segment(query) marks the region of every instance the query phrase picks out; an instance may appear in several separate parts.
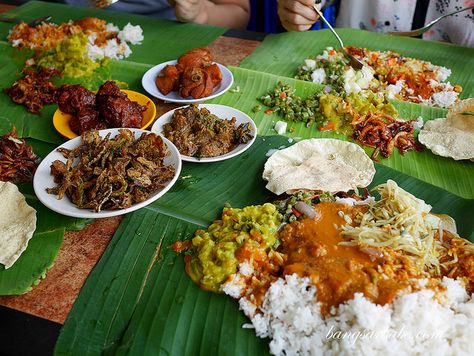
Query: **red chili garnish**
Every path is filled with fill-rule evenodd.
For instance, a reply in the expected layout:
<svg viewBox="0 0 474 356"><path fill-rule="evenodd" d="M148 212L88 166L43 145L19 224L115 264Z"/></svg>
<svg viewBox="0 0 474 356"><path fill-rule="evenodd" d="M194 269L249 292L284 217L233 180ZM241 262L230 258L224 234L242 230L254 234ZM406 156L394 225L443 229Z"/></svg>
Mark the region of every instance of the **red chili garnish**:
<svg viewBox="0 0 474 356"><path fill-rule="evenodd" d="M32 147L26 144L24 140L18 138L15 127L12 132L1 137L0 138L0 181L4 181L18 183L31 181L35 172L39 159L33 152Z"/></svg>
<svg viewBox="0 0 474 356"><path fill-rule="evenodd" d="M334 123L334 122L329 121L327 125L324 126L319 128L319 131L328 131L333 130L335 126Z"/></svg>
<svg viewBox="0 0 474 356"><path fill-rule="evenodd" d="M266 111L265 109L265 114L272 114L273 112L273 110L271 109L267 109Z"/></svg>
<svg viewBox="0 0 474 356"><path fill-rule="evenodd" d="M280 95L280 99L285 99L287 96L286 92L281 92Z"/></svg>

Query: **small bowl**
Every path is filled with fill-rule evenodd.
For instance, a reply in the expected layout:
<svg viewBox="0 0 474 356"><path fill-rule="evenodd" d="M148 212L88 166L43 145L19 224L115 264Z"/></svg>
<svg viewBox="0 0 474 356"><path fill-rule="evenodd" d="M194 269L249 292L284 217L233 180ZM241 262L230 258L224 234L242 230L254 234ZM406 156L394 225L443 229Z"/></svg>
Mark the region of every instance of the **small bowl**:
<svg viewBox="0 0 474 356"><path fill-rule="evenodd" d="M144 129L151 125L156 115L156 107L154 103L151 99L144 95L140 93L134 91L128 90L120 90L125 93L126 93L129 99L138 103L141 105L146 106L146 109L143 113L142 125L141 129ZM63 112L58 108L55 112L53 116L53 124L56 130L63 136L70 139L77 137L78 135L71 130L69 123L72 118L72 115Z"/></svg>

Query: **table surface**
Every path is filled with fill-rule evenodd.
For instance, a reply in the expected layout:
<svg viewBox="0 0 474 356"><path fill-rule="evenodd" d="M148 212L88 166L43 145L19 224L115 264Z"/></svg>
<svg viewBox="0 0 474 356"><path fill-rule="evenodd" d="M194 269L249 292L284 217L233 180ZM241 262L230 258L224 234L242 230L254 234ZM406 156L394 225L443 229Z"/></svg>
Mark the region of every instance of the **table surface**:
<svg viewBox="0 0 474 356"><path fill-rule="evenodd" d="M0 297L0 305L7 308L1 308L2 314L16 320L19 324L25 323L31 326L36 322L28 322L28 315L33 315L59 324L63 324L89 274L102 255L114 233L120 224L122 217L98 219L80 231L66 231L63 243L53 267L49 270L45 279L31 291L21 296L6 296ZM216 61L226 65L238 66L245 57L251 54L260 43L261 34L235 31L230 30L208 46L214 55ZM157 117L179 105L173 104L166 104L156 99L157 111ZM14 6L0 3L0 13L12 10ZM14 313L12 309L19 312Z"/></svg>

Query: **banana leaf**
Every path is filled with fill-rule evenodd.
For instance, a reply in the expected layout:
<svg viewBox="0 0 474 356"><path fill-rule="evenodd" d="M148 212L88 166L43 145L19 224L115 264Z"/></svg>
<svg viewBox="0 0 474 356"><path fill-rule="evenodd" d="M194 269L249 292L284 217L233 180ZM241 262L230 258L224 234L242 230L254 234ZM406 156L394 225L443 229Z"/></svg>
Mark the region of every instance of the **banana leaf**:
<svg viewBox="0 0 474 356"><path fill-rule="evenodd" d="M38 284L52 266L62 243L65 229L70 230L80 230L91 220L67 217L54 212L48 209L39 201L34 193L31 183L19 185L19 188L26 198L27 203L37 211L37 223L35 232L26 249L12 267L7 270L0 264L0 295L16 295L25 293L31 290L32 286ZM47 144L36 140L28 140L28 144L32 145L35 151L41 158L54 149L54 145Z"/></svg>
<svg viewBox="0 0 474 356"><path fill-rule="evenodd" d="M247 153L250 157L240 156L233 159L208 165L185 164L181 180L169 193L152 205L127 216L114 236L108 248L86 282L61 332L54 352L59 355L68 354L94 355L99 353L152 355L159 354L179 354L259 355L268 353L267 341L256 338L252 330L241 328L247 321L232 298L200 290L184 273L183 256L178 255L169 248L171 243L191 237L196 229L208 226L214 218L218 217L224 203L229 202L235 207L262 203L269 200L261 175L268 150L288 144L287 139L280 136L259 137ZM474 201L463 198L382 165L377 165L377 172L372 186L393 178L401 186L431 204L434 212L448 213L455 218L461 235L474 240L472 212Z"/></svg>
<svg viewBox="0 0 474 356"><path fill-rule="evenodd" d="M463 87L462 98L468 98L474 96L474 78L471 71L474 66L474 49L456 45L418 39L400 37L354 29L341 29L337 30L345 44L377 50L391 50L399 53L407 57L411 57L429 61L434 64L444 66L452 70L449 80L453 85L458 84ZM337 40L328 30L299 33L291 32L267 36L259 47L241 63L241 67L290 77L294 77L297 69L308 56L321 54L326 47L337 47Z"/></svg>
<svg viewBox="0 0 474 356"><path fill-rule="evenodd" d="M430 150L425 149L421 152L408 152L402 155L397 151L389 158L380 160L381 164L402 172L449 191L464 198L474 198L474 163L467 161L459 161L434 155ZM239 87L239 92L228 92L224 95L209 102L234 106L247 113L256 122L259 135L265 135L276 134L273 129L275 122L282 119L277 113L266 114L263 109L256 113L251 110L259 103L256 99L274 88L278 81L282 81L295 88L295 94L304 97L308 96L320 90L321 85L281 76L254 71L235 67L231 67L235 80L234 89ZM427 120L445 116L446 110L411 103L399 102L393 102L400 112L401 117L415 119L420 116ZM346 136L329 131L320 132L314 124L308 128L304 123L290 122L288 126L286 136L291 139L296 140L313 137L327 137L348 140ZM367 153L371 155L372 149L366 149Z"/></svg>
<svg viewBox="0 0 474 356"><path fill-rule="evenodd" d="M52 15L52 22L57 24L87 17L97 17L113 23L121 28L128 23L142 26L144 39L141 45L130 45L133 53L128 57L129 61L142 63L155 64L174 59L191 48L207 46L228 30L225 28L164 20L140 15L110 11L53 3L37 1L28 1L27 3L1 16L17 17L25 21L29 21L40 17ZM0 23L0 40L6 40L12 24L6 23Z"/></svg>

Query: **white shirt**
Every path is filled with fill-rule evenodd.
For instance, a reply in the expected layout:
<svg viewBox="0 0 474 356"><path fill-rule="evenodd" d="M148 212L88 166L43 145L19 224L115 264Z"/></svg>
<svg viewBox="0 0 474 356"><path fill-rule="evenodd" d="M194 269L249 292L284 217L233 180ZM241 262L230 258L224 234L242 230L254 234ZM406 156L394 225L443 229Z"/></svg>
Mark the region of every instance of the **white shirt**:
<svg viewBox="0 0 474 356"><path fill-rule="evenodd" d="M416 5L416 0L341 0L340 10L336 22L337 27L348 27L357 28L380 32L395 31L402 31L411 30L412 23ZM443 41L461 44L470 47L474 47L474 16L470 10L443 19L423 35L424 39ZM430 0L426 16L425 24L442 15L464 7L473 6L474 0Z"/></svg>

